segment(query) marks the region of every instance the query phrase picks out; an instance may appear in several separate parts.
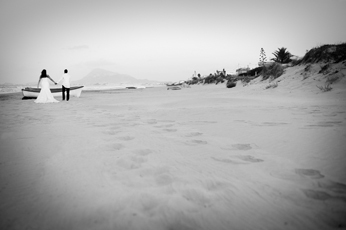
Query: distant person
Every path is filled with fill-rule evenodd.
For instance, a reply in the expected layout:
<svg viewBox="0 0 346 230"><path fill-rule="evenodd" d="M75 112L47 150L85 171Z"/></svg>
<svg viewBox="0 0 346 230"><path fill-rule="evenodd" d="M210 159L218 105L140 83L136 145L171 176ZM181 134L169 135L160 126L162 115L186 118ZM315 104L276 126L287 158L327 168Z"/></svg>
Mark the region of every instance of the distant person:
<svg viewBox="0 0 346 230"><path fill-rule="evenodd" d="M57 84L47 73L45 69L43 69L40 76L38 83L37 88L41 88L40 92L37 98L34 102L37 103L47 103L60 102L55 99L50 90L50 87L48 79Z"/></svg>
<svg viewBox="0 0 346 230"><path fill-rule="evenodd" d="M70 95L70 78L71 78L69 74L68 75L68 70L66 69L65 68L64 73L61 78L58 82L58 84L61 80L62 82L62 100L65 100L65 90L66 92L66 101L69 101Z"/></svg>

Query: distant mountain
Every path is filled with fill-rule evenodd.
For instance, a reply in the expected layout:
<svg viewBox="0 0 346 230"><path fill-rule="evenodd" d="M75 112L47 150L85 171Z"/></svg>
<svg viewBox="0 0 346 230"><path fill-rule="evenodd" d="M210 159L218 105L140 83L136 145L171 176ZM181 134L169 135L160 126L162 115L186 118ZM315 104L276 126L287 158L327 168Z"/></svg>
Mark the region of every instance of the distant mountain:
<svg viewBox="0 0 346 230"><path fill-rule="evenodd" d="M123 84L147 84L160 83L157 81L153 81L142 79L137 79L129 75L112 72L107 70L101 69L98 68L93 70L83 78L73 82L77 84L88 85L102 85Z"/></svg>

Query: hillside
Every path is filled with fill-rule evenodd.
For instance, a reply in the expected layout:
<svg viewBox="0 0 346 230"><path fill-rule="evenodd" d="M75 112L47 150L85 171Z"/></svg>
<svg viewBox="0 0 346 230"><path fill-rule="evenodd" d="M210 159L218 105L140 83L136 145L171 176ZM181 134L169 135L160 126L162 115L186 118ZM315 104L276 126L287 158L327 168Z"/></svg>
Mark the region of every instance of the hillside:
<svg viewBox="0 0 346 230"><path fill-rule="evenodd" d="M154 84L158 83L157 81L153 81L144 79L137 79L129 75L112 72L107 70L101 69L98 68L93 70L83 78L74 82L75 84L88 85L105 85L134 84Z"/></svg>

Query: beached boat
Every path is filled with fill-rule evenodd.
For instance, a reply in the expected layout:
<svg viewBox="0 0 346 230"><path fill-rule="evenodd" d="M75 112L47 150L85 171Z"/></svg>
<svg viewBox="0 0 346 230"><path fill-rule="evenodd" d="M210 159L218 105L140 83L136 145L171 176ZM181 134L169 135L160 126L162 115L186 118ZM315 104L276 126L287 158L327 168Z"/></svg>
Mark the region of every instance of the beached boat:
<svg viewBox="0 0 346 230"><path fill-rule="evenodd" d="M39 94L41 89L39 88L35 88L27 87L23 89L22 90L23 97L28 98L37 98ZM85 86L75 86L70 88L70 96L79 97L80 97L82 90L82 88ZM60 96L61 98L62 94L62 88L51 88L50 90L54 97Z"/></svg>
<svg viewBox="0 0 346 230"><path fill-rule="evenodd" d="M167 90L181 90L182 89L181 86L174 85L170 85L168 86L167 84Z"/></svg>
<svg viewBox="0 0 346 230"><path fill-rule="evenodd" d="M179 82L172 83L170 84L166 84L167 88L167 90L180 90L183 88L181 87L186 87L185 81L181 81Z"/></svg>

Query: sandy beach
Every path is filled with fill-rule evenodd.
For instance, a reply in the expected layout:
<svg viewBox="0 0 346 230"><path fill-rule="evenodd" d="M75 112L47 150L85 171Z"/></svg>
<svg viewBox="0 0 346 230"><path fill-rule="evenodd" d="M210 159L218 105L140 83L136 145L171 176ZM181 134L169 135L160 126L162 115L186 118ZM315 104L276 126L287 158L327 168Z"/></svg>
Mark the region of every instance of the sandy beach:
<svg viewBox="0 0 346 230"><path fill-rule="evenodd" d="M179 90L168 90L164 87L132 90L84 91L80 98L73 98L68 102L49 104L36 104L31 100L21 100L21 94L1 95L0 164L1 185L0 190L0 229L103 229L140 230L173 229L177 230L204 229L257 229L346 229L346 140L346 107L344 90L336 88L329 92L321 93L315 86L300 84L300 88L286 82L285 87L263 90L263 83L244 87L239 82L236 88L227 89L224 84L214 85L197 85Z"/></svg>

